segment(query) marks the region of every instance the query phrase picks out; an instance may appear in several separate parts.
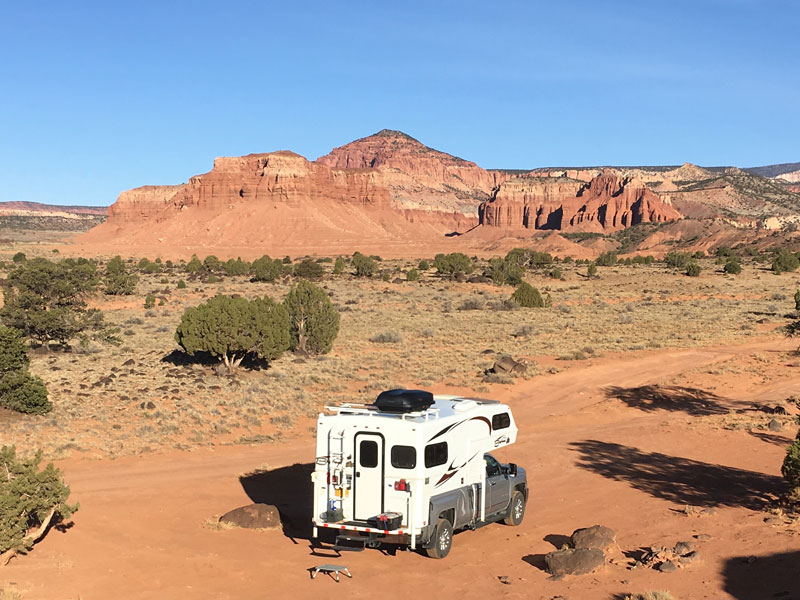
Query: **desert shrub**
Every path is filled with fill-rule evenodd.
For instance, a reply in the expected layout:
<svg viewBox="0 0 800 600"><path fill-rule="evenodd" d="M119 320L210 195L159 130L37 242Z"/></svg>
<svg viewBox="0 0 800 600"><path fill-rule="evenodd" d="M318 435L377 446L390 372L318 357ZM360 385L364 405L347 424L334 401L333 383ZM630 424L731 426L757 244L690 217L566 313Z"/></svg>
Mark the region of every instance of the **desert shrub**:
<svg viewBox="0 0 800 600"><path fill-rule="evenodd" d="M447 254L436 254L433 265L437 270L439 274L453 278L460 274L466 275L472 272L474 268L472 260L465 254L458 252Z"/></svg>
<svg viewBox="0 0 800 600"><path fill-rule="evenodd" d="M784 249L781 249L774 258L772 265L772 271L778 274L785 272L791 272L797 270L800 265L800 261L796 255L789 251Z"/></svg>
<svg viewBox="0 0 800 600"><path fill-rule="evenodd" d="M26 254L25 253L20 251L20 252L15 253L12 258L13 263L20 263L25 262L26 258Z"/></svg>
<svg viewBox="0 0 800 600"><path fill-rule="evenodd" d="M213 255L208 255L203 261L203 267L207 272L212 273L219 272L223 270L223 264L217 256Z"/></svg>
<svg viewBox="0 0 800 600"><path fill-rule="evenodd" d="M723 269L725 273L737 275L741 273L742 269L741 264L738 259L734 256L730 256L725 263Z"/></svg>
<svg viewBox="0 0 800 600"><path fill-rule="evenodd" d="M177 289L186 289L187 287L187 285L185 281L181 279L182 280L178 280L176 286Z"/></svg>
<svg viewBox="0 0 800 600"><path fill-rule="evenodd" d="M800 486L800 430L795 440L789 447L782 466L782 474L792 490L797 490Z"/></svg>
<svg viewBox="0 0 800 600"><path fill-rule="evenodd" d="M689 263L692 259L692 257L689 253L673 251L669 251L665 256L664 261L666 265L674 268L683 269L687 268Z"/></svg>
<svg viewBox="0 0 800 600"><path fill-rule="evenodd" d="M288 314L290 330L290 345L291 349L317 354L323 354L329 352L339 331L340 316L327 295L322 289L308 281L301 281L292 287L284 300L283 305Z"/></svg>
<svg viewBox="0 0 800 600"><path fill-rule="evenodd" d="M54 341L64 344L86 329L101 330L103 326L101 312L86 310L85 297L96 289L98 282L95 262L83 258L62 260L57 263L41 258L34 258L19 264L8 276L4 296L4 305L0 313L0 317L5 325L18 329L26 337L44 344Z"/></svg>
<svg viewBox="0 0 800 600"><path fill-rule="evenodd" d="M514 262L506 259L498 258L492 258L489 263L488 268L484 270L484 275L488 277L497 285L504 285L506 284L516 286L521 283L524 272L523 268Z"/></svg>
<svg viewBox="0 0 800 600"><path fill-rule="evenodd" d="M587 276L590 278L597 276L597 266L594 262L590 262L587 268Z"/></svg>
<svg viewBox="0 0 800 600"><path fill-rule="evenodd" d="M27 368L29 364L29 359L27 355L23 338L20 331L12 328L0 326L0 379L11 373L18 372Z"/></svg>
<svg viewBox="0 0 800 600"><path fill-rule="evenodd" d="M796 311L800 311L800 289L797 289L793 297L794 298L795 308Z"/></svg>
<svg viewBox="0 0 800 600"><path fill-rule="evenodd" d="M416 269L412 268L407 271L406 276L407 281L418 281L420 277L419 271Z"/></svg>
<svg viewBox="0 0 800 600"><path fill-rule="evenodd" d="M391 331L379 333L369 339L370 342L375 343L383 343L390 344L399 343L402 341L402 337L397 332Z"/></svg>
<svg viewBox="0 0 800 600"><path fill-rule="evenodd" d="M352 265L355 271L355 275L359 277L372 277L377 270L377 261L370 257L366 256L359 252L356 252L353 256L352 261Z"/></svg>
<svg viewBox="0 0 800 600"><path fill-rule="evenodd" d="M336 275L343 273L345 265L345 261L342 257L338 257L335 261L333 268L333 274Z"/></svg>
<svg viewBox="0 0 800 600"><path fill-rule="evenodd" d="M203 266L197 255L192 255L191 260L187 263L185 267L185 271L190 274L196 273L200 271Z"/></svg>
<svg viewBox="0 0 800 600"><path fill-rule="evenodd" d="M560 280L562 278L563 274L560 268L553 268L548 274L551 278Z"/></svg>
<svg viewBox="0 0 800 600"><path fill-rule="evenodd" d="M322 277L324 273L324 268L320 264L309 259L306 259L294 265L293 271L295 276L310 279L318 279Z"/></svg>
<svg viewBox="0 0 800 600"><path fill-rule="evenodd" d="M611 251L607 251L600 254L597 258L595 262L596 265L605 267L610 266L614 266L618 261L618 256L616 252Z"/></svg>
<svg viewBox="0 0 800 600"><path fill-rule="evenodd" d="M655 262L655 258L651 255L644 256L638 255L633 257L631 262L635 265L647 264L651 264Z"/></svg>
<svg viewBox="0 0 800 600"><path fill-rule="evenodd" d="M155 305L156 300L156 296L152 293L148 293L145 298L144 303L144 308L146 309L150 309L154 307Z"/></svg>
<svg viewBox="0 0 800 600"><path fill-rule="evenodd" d="M222 281L222 278L216 275L212 275L205 276L204 282L209 284L218 283Z"/></svg>
<svg viewBox="0 0 800 600"><path fill-rule="evenodd" d="M0 479L0 567L18 553L24 554L31 550L35 542L45 534L49 526L69 517L78 509L78 505L66 504L71 490L63 482L61 472L50 463L40 470L42 455L40 450L30 459L17 459L15 446L3 446L0 450L0 471L4 474Z"/></svg>
<svg viewBox="0 0 800 600"><path fill-rule="evenodd" d="M528 263L531 267L542 267L550 265L554 262L554 257L550 253L546 252L532 251L529 256Z"/></svg>
<svg viewBox="0 0 800 600"><path fill-rule="evenodd" d="M0 406L22 413L35 414L44 414L52 411L52 405L48 398L48 394L45 384L42 379L27 372L23 371L9 374L0 379Z"/></svg>
<svg viewBox="0 0 800 600"><path fill-rule="evenodd" d="M134 293L138 277L134 274L128 273L125 263L118 255L109 260L106 266L106 274L104 282L105 293L109 295L130 295Z"/></svg>
<svg viewBox="0 0 800 600"><path fill-rule="evenodd" d="M530 308L540 308L545 306L545 302L538 289L532 286L526 282L522 282L517 288L510 298L521 307Z"/></svg>
<svg viewBox="0 0 800 600"><path fill-rule="evenodd" d="M204 352L221 360L230 371L234 371L246 356L251 355L268 361L278 358L289 346L289 317L285 308L268 297L258 298L251 301L245 298L218 295L204 303L186 310L175 333L175 341L190 355Z"/></svg>
<svg viewBox="0 0 800 600"><path fill-rule="evenodd" d="M464 311L471 310L482 310L486 306L481 298L468 298L462 301L462 303L458 306L458 310Z"/></svg>
<svg viewBox="0 0 800 600"><path fill-rule="evenodd" d="M694 261L688 263L686 270L686 275L692 277L698 277L702 270L698 263Z"/></svg>
<svg viewBox="0 0 800 600"><path fill-rule="evenodd" d="M142 258L139 262L137 266L138 270L143 273L152 274L160 273L163 268L159 260L157 258L157 262L151 261L146 258Z"/></svg>
<svg viewBox="0 0 800 600"><path fill-rule="evenodd" d="M625 596L624 600L675 600L671 593L666 591L648 591L643 593L631 594Z"/></svg>
<svg viewBox="0 0 800 600"><path fill-rule="evenodd" d="M285 255L281 261L284 264L289 265L292 263L292 259L287 255L286 257Z"/></svg>
<svg viewBox="0 0 800 600"><path fill-rule="evenodd" d="M234 259L231 258L223 264L223 269L226 274L230 276L245 275L249 273L251 268L250 263L244 261L240 258Z"/></svg>
<svg viewBox="0 0 800 600"><path fill-rule="evenodd" d="M424 259L420 261L418 265L418 269L421 271L426 271L430 269L430 265L428 261Z"/></svg>
<svg viewBox="0 0 800 600"><path fill-rule="evenodd" d="M273 260L267 254L252 263L253 280L261 282L273 282L281 275L283 267L283 263L278 259Z"/></svg>

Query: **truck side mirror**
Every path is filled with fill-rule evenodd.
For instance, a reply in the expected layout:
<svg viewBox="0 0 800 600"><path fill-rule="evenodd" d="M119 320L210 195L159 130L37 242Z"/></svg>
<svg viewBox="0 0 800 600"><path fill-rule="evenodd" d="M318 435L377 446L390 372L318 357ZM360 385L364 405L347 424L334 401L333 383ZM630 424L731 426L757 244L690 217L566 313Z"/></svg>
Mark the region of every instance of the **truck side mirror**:
<svg viewBox="0 0 800 600"><path fill-rule="evenodd" d="M510 463L509 466L509 471L512 477L516 477L518 472L517 465L514 463Z"/></svg>

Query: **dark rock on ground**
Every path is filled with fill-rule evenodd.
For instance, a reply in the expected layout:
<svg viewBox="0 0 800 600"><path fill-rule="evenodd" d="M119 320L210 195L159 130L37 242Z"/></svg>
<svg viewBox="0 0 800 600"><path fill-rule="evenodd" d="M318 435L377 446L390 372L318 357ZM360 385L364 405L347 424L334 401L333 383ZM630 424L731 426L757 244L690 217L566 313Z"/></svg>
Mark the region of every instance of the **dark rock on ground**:
<svg viewBox="0 0 800 600"><path fill-rule="evenodd" d="M556 577L566 575L578 575L590 573L601 566L605 563L605 555L601 550L595 549L581 548L579 549L563 549L551 552L545 555L545 562L549 573Z"/></svg>
<svg viewBox="0 0 800 600"><path fill-rule="evenodd" d="M777 432L783 430L783 426L778 420L774 419L773 419L769 422L768 427L769 431Z"/></svg>
<svg viewBox="0 0 800 600"><path fill-rule="evenodd" d="M673 562L669 561L664 561L656 568L662 572L671 572L675 571L677 567Z"/></svg>
<svg viewBox="0 0 800 600"><path fill-rule="evenodd" d="M270 529L280 527L281 523L279 511L275 506L263 504L252 504L232 510L220 517L219 522L224 523L228 523L240 527L254 529Z"/></svg>
<svg viewBox="0 0 800 600"><path fill-rule="evenodd" d="M674 549L674 553L681 556L688 554L694 550L694 545L690 542L686 542L680 541L675 545Z"/></svg>
<svg viewBox="0 0 800 600"><path fill-rule="evenodd" d="M610 528L599 525L595 525L587 528L578 529L572 533L570 538L572 547L577 549L582 548L605 550L615 543L615 534Z"/></svg>

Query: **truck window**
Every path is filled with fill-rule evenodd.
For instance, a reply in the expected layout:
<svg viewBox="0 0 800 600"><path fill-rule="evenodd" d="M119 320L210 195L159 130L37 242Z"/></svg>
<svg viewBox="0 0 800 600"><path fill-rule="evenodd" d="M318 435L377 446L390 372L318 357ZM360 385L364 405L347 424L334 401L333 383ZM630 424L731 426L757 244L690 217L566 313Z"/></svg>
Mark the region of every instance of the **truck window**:
<svg viewBox="0 0 800 600"><path fill-rule="evenodd" d="M501 469L500 465L496 459L489 455L484 455L486 466L486 474L487 478L497 476L501 474Z"/></svg>
<svg viewBox="0 0 800 600"><path fill-rule="evenodd" d="M361 466L367 468L375 468L378 464L378 446L377 442L368 440L360 441L359 456L359 461Z"/></svg>
<svg viewBox="0 0 800 600"><path fill-rule="evenodd" d="M416 467L416 450L414 447L401 445L396 445L391 448L391 465L396 468L403 469L412 469Z"/></svg>
<svg viewBox="0 0 800 600"><path fill-rule="evenodd" d="M500 413L492 417L492 429L497 430L507 428L510 426L510 417L508 413Z"/></svg>
<svg viewBox="0 0 800 600"><path fill-rule="evenodd" d="M442 442L440 443L432 444L425 446L425 467L428 468L437 466L446 463L448 459L448 451L446 442Z"/></svg>

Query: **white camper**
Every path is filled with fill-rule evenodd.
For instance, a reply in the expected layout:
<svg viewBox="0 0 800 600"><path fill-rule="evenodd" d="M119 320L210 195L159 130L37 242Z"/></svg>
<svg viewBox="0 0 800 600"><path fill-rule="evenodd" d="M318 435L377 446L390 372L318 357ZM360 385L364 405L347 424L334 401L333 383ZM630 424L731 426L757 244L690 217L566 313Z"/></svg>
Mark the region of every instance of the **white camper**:
<svg viewBox="0 0 800 600"><path fill-rule="evenodd" d="M436 395L416 390L391 390L381 393L373 405L346 404L328 408L331 414L321 414L318 420L315 470L312 475L314 537L321 527L338 531L336 549L357 549L389 542L425 549L430 556L441 559L449 553L454 530L476 527L499 520L517 526L522 520L528 493L525 471L513 464L501 465L487 452L514 443L518 430L508 405L488 400L447 395Z"/></svg>

